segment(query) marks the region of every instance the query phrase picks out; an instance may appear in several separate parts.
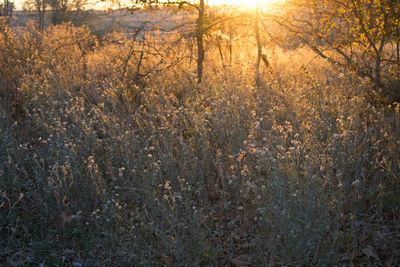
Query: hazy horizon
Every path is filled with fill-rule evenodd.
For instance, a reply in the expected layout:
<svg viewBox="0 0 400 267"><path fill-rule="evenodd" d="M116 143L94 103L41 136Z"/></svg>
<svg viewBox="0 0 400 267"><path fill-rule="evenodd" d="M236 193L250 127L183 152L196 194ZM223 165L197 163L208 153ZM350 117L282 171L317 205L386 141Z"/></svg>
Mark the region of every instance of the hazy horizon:
<svg viewBox="0 0 400 267"><path fill-rule="evenodd" d="M126 0L122 0L118 2L108 1L93 0L89 0L86 6L89 9L104 10L110 8L123 8L131 6L133 1ZM242 0L229 1L223 0L210 0L205 2L209 3L208 4L213 6L226 4L225 5L248 6L255 6L256 1L254 0L250 1ZM26 1L27 0L15 0L14 2L16 10L22 10ZM276 4L284 0L268 0L266 1L261 1L268 5L272 4Z"/></svg>

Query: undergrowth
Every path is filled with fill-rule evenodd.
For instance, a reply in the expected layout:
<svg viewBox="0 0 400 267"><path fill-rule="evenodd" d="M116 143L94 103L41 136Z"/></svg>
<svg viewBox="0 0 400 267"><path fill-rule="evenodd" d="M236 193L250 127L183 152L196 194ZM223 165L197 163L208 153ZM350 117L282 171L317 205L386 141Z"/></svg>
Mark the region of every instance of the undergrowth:
<svg viewBox="0 0 400 267"><path fill-rule="evenodd" d="M174 56L166 55L161 64L157 57L145 57L142 67L148 75L138 77L136 69L140 55L131 53L140 44L118 34L107 35L101 43L84 27L79 28L67 25L46 28L42 33L32 28L18 29L2 28L0 36L0 85L1 89L0 124L0 265L98 266L208 265L212 266L283 265L379 265L394 266L400 262L399 196L400 158L399 104L383 105L371 103L371 82L334 68L305 48L289 51L273 48L269 51L270 68L263 70L263 82L255 86L253 65L240 58L222 66L215 51L209 50L204 81L199 86L193 79L194 64L187 58L168 66ZM161 71L151 71L155 64L165 68Z"/></svg>

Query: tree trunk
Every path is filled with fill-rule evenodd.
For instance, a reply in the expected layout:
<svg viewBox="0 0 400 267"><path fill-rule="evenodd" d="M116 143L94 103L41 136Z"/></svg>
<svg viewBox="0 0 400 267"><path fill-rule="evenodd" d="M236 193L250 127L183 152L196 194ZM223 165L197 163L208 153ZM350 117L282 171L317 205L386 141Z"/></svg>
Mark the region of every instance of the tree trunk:
<svg viewBox="0 0 400 267"><path fill-rule="evenodd" d="M45 27L45 15L46 5L46 1L44 0L42 0L42 14L41 19L42 17L41 25L41 29L44 29Z"/></svg>
<svg viewBox="0 0 400 267"><path fill-rule="evenodd" d="M224 70L225 68L224 57L222 49L221 39L217 39L217 45L221 61L221 63Z"/></svg>
<svg viewBox="0 0 400 267"><path fill-rule="evenodd" d="M45 25L45 12L46 4L45 0L36 0L36 5L38 16L39 23L39 27L40 29L44 29Z"/></svg>
<svg viewBox="0 0 400 267"><path fill-rule="evenodd" d="M382 67L382 55L385 42L386 41L382 40L379 47L377 52L376 53L375 65L374 70L374 75L375 83L378 88L382 89L384 85L382 81L381 69Z"/></svg>
<svg viewBox="0 0 400 267"><path fill-rule="evenodd" d="M396 49L397 65L397 71L398 79L400 79L400 41L397 41L396 45Z"/></svg>
<svg viewBox="0 0 400 267"><path fill-rule="evenodd" d="M4 0L3 9L2 7L3 11L2 13L4 14L0 14L1 15L6 17L8 16L9 6L9 2L8 0Z"/></svg>
<svg viewBox="0 0 400 267"><path fill-rule="evenodd" d="M199 8L198 12L199 12L197 23L196 37L197 43L198 52L197 61L197 73L198 83L200 84L202 80L203 72L203 66L205 55L204 45L203 41L204 37L204 25L205 5L204 0L200 0Z"/></svg>
<svg viewBox="0 0 400 267"><path fill-rule="evenodd" d="M257 0L256 13L256 18L254 28L257 46L257 52L256 71L256 83L259 84L260 78L260 72L259 74L261 60L262 54L262 48L260 34L259 26L260 14L260 0Z"/></svg>
<svg viewBox="0 0 400 267"><path fill-rule="evenodd" d="M233 50L233 34L231 29L229 32L229 62L230 66L232 66Z"/></svg>

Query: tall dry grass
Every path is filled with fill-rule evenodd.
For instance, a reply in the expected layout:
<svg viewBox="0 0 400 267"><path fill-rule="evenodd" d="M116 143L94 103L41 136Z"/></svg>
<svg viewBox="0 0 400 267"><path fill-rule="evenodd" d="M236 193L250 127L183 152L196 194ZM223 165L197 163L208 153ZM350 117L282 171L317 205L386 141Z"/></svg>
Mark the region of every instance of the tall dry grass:
<svg viewBox="0 0 400 267"><path fill-rule="evenodd" d="M149 75L136 77L140 53L131 53L144 44L113 33L100 42L85 28L62 25L39 32L30 27L20 31L2 27L0 38L0 84L2 88L0 128L0 219L0 264L11 265L89 266L136 265L141 266L164 265L234 265L394 265L400 261L398 220L400 211L399 182L400 172L399 105L379 106L370 104L370 82L334 69L305 48L290 51L274 48L268 51L271 67L263 70L263 85L255 87L252 51L234 50L235 61L222 65L217 50L209 48L204 81L199 87L193 78L194 62L189 56L178 61L175 51L165 55L152 55L147 49L141 72ZM180 52L187 53L182 42Z"/></svg>

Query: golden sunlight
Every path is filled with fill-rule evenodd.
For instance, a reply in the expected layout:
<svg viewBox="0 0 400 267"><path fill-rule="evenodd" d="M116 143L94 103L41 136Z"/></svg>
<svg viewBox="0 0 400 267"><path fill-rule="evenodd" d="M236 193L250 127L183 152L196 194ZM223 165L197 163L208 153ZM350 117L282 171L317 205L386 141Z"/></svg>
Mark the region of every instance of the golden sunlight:
<svg viewBox="0 0 400 267"><path fill-rule="evenodd" d="M219 5L230 5L243 7L250 8L255 8L257 4L257 0L208 0L208 4L216 6ZM99 9L106 9L111 6L114 5L125 7L123 6L128 6L134 1L128 0L109 1L105 1L87 0L88 7ZM261 7L272 7L275 5L283 3L286 0L259 0ZM24 5L25 0L14 0L14 3L17 10L22 10Z"/></svg>
<svg viewBox="0 0 400 267"><path fill-rule="evenodd" d="M230 5L241 6L249 8L255 8L258 0L209 0L208 4L209 3L211 5ZM282 3L286 0L259 0L260 2L260 6L263 7L270 7L276 4Z"/></svg>

